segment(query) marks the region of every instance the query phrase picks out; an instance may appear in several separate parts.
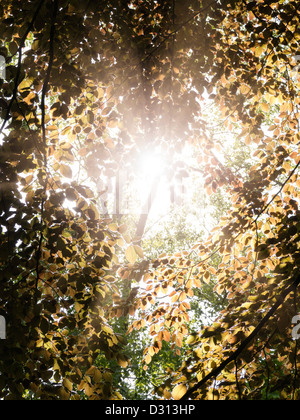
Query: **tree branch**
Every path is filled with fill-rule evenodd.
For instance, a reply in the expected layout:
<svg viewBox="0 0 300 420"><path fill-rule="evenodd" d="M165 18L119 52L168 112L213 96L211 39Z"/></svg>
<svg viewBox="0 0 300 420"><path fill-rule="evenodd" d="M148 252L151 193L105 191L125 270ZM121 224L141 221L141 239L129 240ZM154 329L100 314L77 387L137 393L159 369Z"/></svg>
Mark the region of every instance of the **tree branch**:
<svg viewBox="0 0 300 420"><path fill-rule="evenodd" d="M45 114L45 100L47 92L54 59L54 43L55 25L58 8L58 0L55 0L54 2L52 20L51 25L50 36L49 59L49 60L46 77L44 81L42 92L41 106L42 114L42 120L41 122L42 126L42 130L43 142L45 148L46 146L46 137Z"/></svg>
<svg viewBox="0 0 300 420"><path fill-rule="evenodd" d="M289 181L295 172L296 172L300 165L300 160L290 173L289 175L284 182L281 187L278 191L270 200L260 212L252 223L256 223L256 222L258 219L267 209L279 194L280 194L284 187Z"/></svg>
<svg viewBox="0 0 300 420"><path fill-rule="evenodd" d="M24 46L27 37L32 28L35 21L43 4L45 0L41 0L28 27L22 38L17 52L18 52L18 58L17 73L15 78L13 94L7 108L5 117L0 129L0 134L1 134L9 118L9 116L13 103L15 100L17 95L17 91L19 83L20 73L21 75L22 54L22 50ZM12 58L13 56L9 57Z"/></svg>
<svg viewBox="0 0 300 420"><path fill-rule="evenodd" d="M152 206L154 198L155 198L157 192L159 181L158 176L156 176L154 180L149 194L147 198L147 202L145 203L146 209L146 213L141 213L139 219L136 230L135 237L136 239L137 237L137 243L140 244L145 228L149 213L150 210Z"/></svg>
<svg viewBox="0 0 300 420"><path fill-rule="evenodd" d="M54 45L55 25L58 8L58 0L54 0L52 18L51 22L50 37L49 57L49 61L46 75L45 80L43 85L41 102L42 118L41 122L42 128L42 137L44 149L44 159L45 171L47 171L47 166L46 143L46 135L45 112L45 100L48 88L54 57ZM36 289L37 289L39 278L39 266L41 255L42 246L43 238L43 234L41 231L40 234L39 243L36 256ZM45 199L48 179L47 181L47 175L44 184L44 189L41 204L41 223L42 225L43 218Z"/></svg>
<svg viewBox="0 0 300 420"><path fill-rule="evenodd" d="M297 274L295 279L292 284L283 291L278 298L276 302L257 326L252 332L228 358L221 363L218 367L213 370L208 374L200 381L195 385L188 390L181 398L181 400L185 400L191 397L191 395L212 378L216 378L229 363L236 360L236 359L242 352L245 349L249 346L251 342L258 334L268 321L274 314L278 308L282 305L288 295L292 292L296 290L300 282L300 274Z"/></svg>

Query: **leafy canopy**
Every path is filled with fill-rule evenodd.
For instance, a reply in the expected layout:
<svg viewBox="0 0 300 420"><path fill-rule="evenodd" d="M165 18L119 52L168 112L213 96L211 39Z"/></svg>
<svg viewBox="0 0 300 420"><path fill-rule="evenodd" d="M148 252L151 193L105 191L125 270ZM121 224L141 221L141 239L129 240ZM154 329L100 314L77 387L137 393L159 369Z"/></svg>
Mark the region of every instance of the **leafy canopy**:
<svg viewBox="0 0 300 420"><path fill-rule="evenodd" d="M162 398L228 399L299 398L299 361L297 341L292 339L291 320L298 313L299 257L299 97L300 82L297 67L300 34L298 1L201 0L127 1L31 0L21 4L18 0L2 0L0 7L0 54L6 59L5 76L1 79L0 200L0 314L7 320L7 339L0 342L0 398L122 399L109 360L126 370L135 354L126 352L125 331L117 332L116 317L130 319L129 331L149 327L151 342L144 350L143 365L146 369L166 345L179 356L181 347L188 346L180 363L173 363L155 391ZM117 200L114 213L107 205L105 193L110 181L124 170L134 180L139 157L156 149L165 158L167 178L171 183L196 169L208 195L224 192L230 202L229 210L206 239L199 239L191 249L150 258L145 258L141 245L148 215L141 213L131 236L122 219L121 203ZM191 301L210 281L215 285L215 292L229 302L213 324L190 334ZM252 166L237 170L234 164L227 166L222 135L218 131L229 130L239 145L247 145L254 150ZM192 169L182 159L186 145L193 150L197 166ZM155 176L152 191L155 195L159 179ZM211 105L217 114L209 113Z"/></svg>

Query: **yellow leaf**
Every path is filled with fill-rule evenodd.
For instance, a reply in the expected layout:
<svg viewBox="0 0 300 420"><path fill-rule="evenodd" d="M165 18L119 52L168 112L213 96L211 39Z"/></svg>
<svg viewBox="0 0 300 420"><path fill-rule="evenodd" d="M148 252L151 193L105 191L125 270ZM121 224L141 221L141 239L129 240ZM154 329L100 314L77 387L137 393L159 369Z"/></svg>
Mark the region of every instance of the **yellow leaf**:
<svg viewBox="0 0 300 420"><path fill-rule="evenodd" d="M176 293L172 296L171 301L173 303L174 303L179 299L179 295Z"/></svg>
<svg viewBox="0 0 300 420"><path fill-rule="evenodd" d="M118 227L118 231L122 234L126 232L127 230L128 229L126 224L123 224Z"/></svg>
<svg viewBox="0 0 300 420"><path fill-rule="evenodd" d="M90 397L93 393L93 389L87 382L84 388L84 390L87 396Z"/></svg>
<svg viewBox="0 0 300 420"><path fill-rule="evenodd" d="M265 50L261 47L256 47L255 50L255 55L256 57L260 57L264 51Z"/></svg>
<svg viewBox="0 0 300 420"><path fill-rule="evenodd" d="M96 383L99 383L101 381L102 377L102 372L101 374L100 370L96 369L94 373L93 378Z"/></svg>
<svg viewBox="0 0 300 420"><path fill-rule="evenodd" d="M179 384L173 389L172 394L173 398L176 400L178 400L184 396L184 395L187 391L187 387L183 384Z"/></svg>
<svg viewBox="0 0 300 420"><path fill-rule="evenodd" d="M154 347L152 346L150 346L148 350L149 355L152 357L155 353Z"/></svg>
<svg viewBox="0 0 300 420"><path fill-rule="evenodd" d="M20 91L21 93L21 91L31 87L34 79L30 78L26 78L19 84L18 89Z"/></svg>
<svg viewBox="0 0 300 420"><path fill-rule="evenodd" d="M69 379L65 378L64 377L63 382L64 387L70 391L72 391L73 387L73 385L71 381Z"/></svg>
<svg viewBox="0 0 300 420"><path fill-rule="evenodd" d="M134 249L138 256L142 258L144 258L144 255L143 250L140 246L136 245L134 245Z"/></svg>
<svg viewBox="0 0 300 420"><path fill-rule="evenodd" d="M71 126L67 126L69 127L64 128L61 133L62 135L66 135L67 134L71 131L72 127Z"/></svg>
<svg viewBox="0 0 300 420"><path fill-rule="evenodd" d="M243 83L240 87L240 91L241 93L246 95L247 94L249 93L251 89L248 85L244 84Z"/></svg>
<svg viewBox="0 0 300 420"><path fill-rule="evenodd" d="M182 337L178 335L177 334L176 338L175 342L178 347L182 347Z"/></svg>
<svg viewBox="0 0 300 420"><path fill-rule="evenodd" d="M57 360L55 358L53 366L53 370L60 371L60 367Z"/></svg>
<svg viewBox="0 0 300 420"><path fill-rule="evenodd" d="M85 373L86 375L93 376L96 369L96 368L95 366L91 366Z"/></svg>
<svg viewBox="0 0 300 420"><path fill-rule="evenodd" d="M24 97L24 102L28 104L29 105L31 105L31 101L35 98L35 94L34 92L30 92L28 96L25 98Z"/></svg>
<svg viewBox="0 0 300 420"><path fill-rule="evenodd" d="M115 232L118 230L118 227L116 223L112 223L108 225L109 229Z"/></svg>
<svg viewBox="0 0 300 420"><path fill-rule="evenodd" d="M119 354L117 358L117 361L120 366L126 368L128 365L128 363L124 356L121 354Z"/></svg>
<svg viewBox="0 0 300 420"><path fill-rule="evenodd" d="M164 330L163 335L163 339L167 342L169 342L171 338L171 336L169 332L170 331Z"/></svg>
<svg viewBox="0 0 300 420"><path fill-rule="evenodd" d="M80 302L75 302L75 310L78 314L83 307L84 307L84 305L79 303Z"/></svg>
<svg viewBox="0 0 300 420"><path fill-rule="evenodd" d="M108 326L106 325L102 325L101 327L102 331L106 332L107 333L112 335L113 334L113 330Z"/></svg>
<svg viewBox="0 0 300 420"><path fill-rule="evenodd" d="M136 261L138 256L135 250L134 246L130 246L126 249L125 254L125 255L128 261L132 264L134 264Z"/></svg>
<svg viewBox="0 0 300 420"><path fill-rule="evenodd" d="M201 288L201 282L196 276L193 280L194 286L200 288Z"/></svg>
<svg viewBox="0 0 300 420"><path fill-rule="evenodd" d="M152 358L150 354L148 354L144 357L146 358L144 359L146 364L149 364L151 362Z"/></svg>
<svg viewBox="0 0 300 420"><path fill-rule="evenodd" d="M182 292L181 293L179 297L179 299L181 302L185 300L186 298L187 297L185 292L184 291Z"/></svg>
<svg viewBox="0 0 300 420"><path fill-rule="evenodd" d="M289 172L291 170L291 166L290 166L289 162L286 162L286 161L282 164L282 168L286 170L286 172Z"/></svg>
<svg viewBox="0 0 300 420"><path fill-rule="evenodd" d="M251 20L252 20L256 17L255 16L251 10L248 15L248 19Z"/></svg>
<svg viewBox="0 0 300 420"><path fill-rule="evenodd" d="M280 112L285 112L287 111L289 107L289 103L288 102L284 102L280 107Z"/></svg>
<svg viewBox="0 0 300 420"><path fill-rule="evenodd" d="M264 101L261 105L261 107L262 111L267 112L269 112L269 104L265 102Z"/></svg>
<svg viewBox="0 0 300 420"><path fill-rule="evenodd" d="M63 388L62 387L59 391L60 399L63 400L69 400L70 396L69 392L68 392Z"/></svg>
<svg viewBox="0 0 300 420"><path fill-rule="evenodd" d="M186 341L186 344L191 345L195 343L197 339L197 335L195 334L191 334L193 335L189 335Z"/></svg>

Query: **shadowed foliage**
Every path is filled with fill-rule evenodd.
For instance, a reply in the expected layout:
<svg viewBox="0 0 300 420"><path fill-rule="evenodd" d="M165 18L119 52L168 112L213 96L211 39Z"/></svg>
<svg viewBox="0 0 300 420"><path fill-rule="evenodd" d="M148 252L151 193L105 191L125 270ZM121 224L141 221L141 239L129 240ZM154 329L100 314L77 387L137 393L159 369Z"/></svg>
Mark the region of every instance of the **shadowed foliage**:
<svg viewBox="0 0 300 420"><path fill-rule="evenodd" d="M7 61L0 82L0 285L0 315L6 318L6 340L0 340L0 398L5 399L122 399L122 391L116 379L134 363L134 343L128 344L126 331L141 337L137 350L145 343L140 369L145 372L164 353L164 362L174 353L177 359L167 366L163 380L153 382L154 396L165 399L299 399L299 359L298 342L292 338L292 318L299 313L299 233L300 229L299 196L299 98L300 80L297 68L300 34L298 1L201 0L131 1L30 0L26 2L2 0L0 6L0 54ZM124 172L130 181L138 178L137 165L141 156L157 150L165 160L165 176L171 186L192 174L199 174L206 195L218 198L221 191L227 196L226 211L207 237L200 237L189 249L172 251L148 259L142 245L148 216L138 208L133 230L127 228L118 194L113 209L106 196L112 178L117 192ZM212 294L212 284L216 301L222 304L215 322L194 331L195 303L202 293ZM236 148L251 150L251 163L236 167L234 153L228 157L221 131L226 131ZM192 168L183 162L185 147L192 149L196 164ZM160 177L156 176L148 193L156 195ZM148 345L141 334L148 327Z"/></svg>

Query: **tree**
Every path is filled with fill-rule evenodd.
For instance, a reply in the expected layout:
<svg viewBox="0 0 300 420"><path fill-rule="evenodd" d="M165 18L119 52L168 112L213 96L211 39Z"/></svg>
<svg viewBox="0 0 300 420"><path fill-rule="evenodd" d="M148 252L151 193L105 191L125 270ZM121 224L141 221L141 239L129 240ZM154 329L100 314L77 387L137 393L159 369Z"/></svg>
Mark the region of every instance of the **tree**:
<svg viewBox="0 0 300 420"><path fill-rule="evenodd" d="M113 380L113 374L107 362L113 359L125 370L133 357L127 355L124 334L117 331L115 316L140 315L131 326L139 331L144 322L151 330L152 343L144 351L144 362L147 367L169 341L178 349L186 344L192 347L180 367L173 365L164 387L161 383L157 392L166 398L235 399L267 398L298 399L299 361L297 342L292 336L292 318L299 312L298 285L299 182L297 178L299 163L299 79L297 71L299 14L296 1L203 0L199 1L127 1L115 0L83 3L78 0L32 0L22 5L16 0L1 1L0 52L6 61L5 76L1 80L1 139L0 256L1 272L0 315L6 317L7 339L0 342L0 398L113 399L122 397ZM170 185L192 171L200 175L208 195L218 194L221 189L231 201L228 211L208 238L198 241L191 249L147 259L140 248L149 216L140 209L133 234L124 226L119 192L124 186L123 173L129 181L137 178L137 161L154 151L163 156ZM215 292L229 301L216 322L197 332L189 332L191 302L199 289L211 281L215 282ZM226 165L222 136L215 133L218 126L233 132L237 142L254 148L253 165L237 172L234 163ZM196 167L185 167L185 147L191 148L197 161ZM112 180L117 194L114 209L109 209L105 194L110 191ZM161 176L155 175L148 189L148 198L156 195ZM216 120L207 112L212 103L220 116ZM168 300L158 299L161 293L168 296Z"/></svg>

